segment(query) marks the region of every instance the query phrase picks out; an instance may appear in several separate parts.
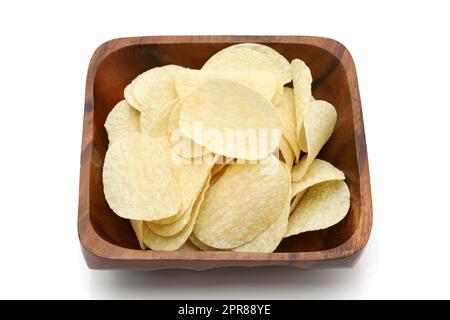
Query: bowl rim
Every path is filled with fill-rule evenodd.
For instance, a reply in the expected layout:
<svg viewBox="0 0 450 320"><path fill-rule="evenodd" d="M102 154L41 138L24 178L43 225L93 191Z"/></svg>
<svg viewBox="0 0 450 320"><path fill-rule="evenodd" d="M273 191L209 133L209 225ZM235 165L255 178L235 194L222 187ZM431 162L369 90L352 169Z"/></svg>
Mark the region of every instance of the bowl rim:
<svg viewBox="0 0 450 320"><path fill-rule="evenodd" d="M368 161L364 127L359 90L355 66L352 56L345 46L334 39L314 36L237 36L222 35L218 36L152 36L117 38L105 42L96 49L91 58L89 65L85 90L85 98L81 155L80 162L79 200L77 225L79 240L83 250L89 254L100 259L128 261L173 260L196 261L265 261L278 262L287 261L304 263L348 258L360 252L368 242L372 227L372 204ZM90 190L89 180L90 172L90 160L92 155L93 127L93 86L96 73L99 66L104 59L113 52L130 46L152 44L211 43L230 43L230 44L246 42L295 44L303 44L315 46L327 51L338 59L342 64L346 72L351 96L353 116L353 125L355 129L355 140L360 181L360 219L353 235L339 246L325 250L305 252L244 253L240 252L190 252L176 251L172 252L164 251L132 249L119 246L107 241L98 235L91 223L89 214Z"/></svg>

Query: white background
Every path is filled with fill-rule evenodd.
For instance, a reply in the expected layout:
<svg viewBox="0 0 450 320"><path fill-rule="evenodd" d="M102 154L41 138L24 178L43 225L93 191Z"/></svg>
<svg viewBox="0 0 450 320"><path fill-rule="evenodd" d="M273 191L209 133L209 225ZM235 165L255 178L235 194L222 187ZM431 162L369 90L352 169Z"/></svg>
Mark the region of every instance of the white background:
<svg viewBox="0 0 450 320"><path fill-rule="evenodd" d="M363 1L177 1L164 0L159 2L141 1L79 1L70 3L59 1L2 1L0 5L0 189L0 298L146 298L150 299L195 298L450 298L450 256L449 252L450 196L449 128L450 124L450 21L444 1L378 1L370 3ZM110 38L145 35L176 35L181 34L319 35L334 38L345 44L354 57L359 79L368 147L373 197L374 225L370 241L362 258L354 269L309 271L285 268L241 269L225 269L206 272L168 271L145 273L88 270L80 252L76 228L80 150L85 78L90 56L98 45Z"/></svg>

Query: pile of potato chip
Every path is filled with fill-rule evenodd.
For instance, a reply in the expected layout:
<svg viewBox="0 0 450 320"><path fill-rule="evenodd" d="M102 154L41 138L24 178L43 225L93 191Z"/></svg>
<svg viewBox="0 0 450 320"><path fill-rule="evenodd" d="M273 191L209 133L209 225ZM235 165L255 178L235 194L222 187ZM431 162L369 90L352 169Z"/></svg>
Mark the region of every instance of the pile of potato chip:
<svg viewBox="0 0 450 320"><path fill-rule="evenodd" d="M129 219L142 249L195 251L202 250L227 250L239 252L273 252L284 238L305 232L327 228L341 221L349 211L350 195L343 173L328 162L315 158L333 132L337 116L335 108L329 102L315 100L311 92L312 75L304 61L296 59L290 63L279 53L267 46L251 43L243 43L228 47L216 53L198 70L171 65L151 69L139 75L124 90L124 100L119 102L108 115L105 125L109 140L109 146L104 160L103 179L105 197L111 209L121 217Z"/></svg>

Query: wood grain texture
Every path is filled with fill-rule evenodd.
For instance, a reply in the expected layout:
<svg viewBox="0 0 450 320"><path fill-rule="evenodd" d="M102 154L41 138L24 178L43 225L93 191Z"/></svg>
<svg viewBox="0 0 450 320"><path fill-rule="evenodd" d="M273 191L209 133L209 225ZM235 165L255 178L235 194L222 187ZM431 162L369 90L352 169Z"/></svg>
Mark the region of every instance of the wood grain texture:
<svg viewBox="0 0 450 320"><path fill-rule="evenodd" d="M83 253L88 266L95 269L122 269L151 270L171 268L180 268L203 270L217 267L236 266L289 265L303 268L348 267L356 262L369 238L372 224L372 209L369 170L362 113L355 65L349 52L343 45L333 39L299 36L153 36L117 39L106 42L97 49L91 59L87 76L81 158L78 223L78 233ZM351 194L350 210L346 218L331 228L302 234L284 239L275 253L202 252L181 252L141 251L129 223L112 212L104 197L101 177L103 162L108 143L104 123L107 115L115 104L123 98L123 89L136 76L147 69L172 63L187 67L198 68L214 53L233 43L254 42L270 46L290 60L297 58L304 60L310 68L313 76L313 96L328 101L336 107L338 116L335 132L318 157L331 162L345 173Z"/></svg>

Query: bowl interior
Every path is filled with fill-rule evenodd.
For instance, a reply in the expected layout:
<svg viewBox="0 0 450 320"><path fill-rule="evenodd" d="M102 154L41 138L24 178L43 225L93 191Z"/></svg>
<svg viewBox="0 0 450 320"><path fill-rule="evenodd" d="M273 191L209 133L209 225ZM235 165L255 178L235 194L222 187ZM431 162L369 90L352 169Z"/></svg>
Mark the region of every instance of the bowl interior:
<svg viewBox="0 0 450 320"><path fill-rule="evenodd" d="M170 64L175 64L192 68L200 68L211 55L230 44L226 43L178 43L174 44L144 44L126 47L111 53L99 64L94 81L94 107L93 150L90 165L90 219L95 230L105 240L122 247L139 249L138 243L128 221L119 217L112 212L105 200L101 176L104 157L108 144L104 123L108 114L117 102L123 99L123 90L137 75L150 68ZM284 239L277 252L317 251L333 248L345 242L355 232L360 216L359 208L360 200L359 172L357 162L351 97L345 69L339 60L326 50L316 46L303 44L266 43L290 60L300 58L310 67L313 77L313 94L315 98L328 101L336 107L338 115L336 128L332 137L324 147L318 157L331 162L345 173L351 194L351 204L349 213L343 221L328 229L306 233Z"/></svg>

